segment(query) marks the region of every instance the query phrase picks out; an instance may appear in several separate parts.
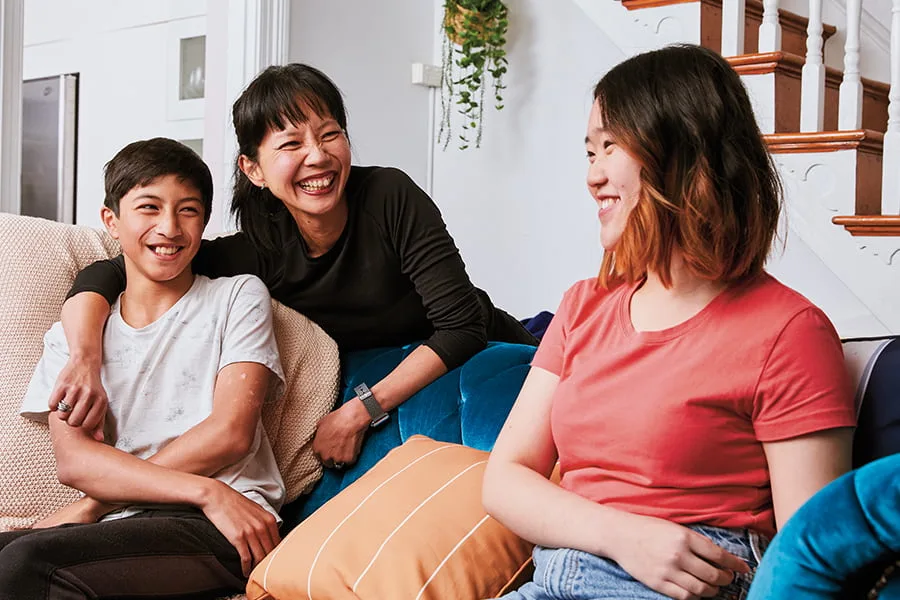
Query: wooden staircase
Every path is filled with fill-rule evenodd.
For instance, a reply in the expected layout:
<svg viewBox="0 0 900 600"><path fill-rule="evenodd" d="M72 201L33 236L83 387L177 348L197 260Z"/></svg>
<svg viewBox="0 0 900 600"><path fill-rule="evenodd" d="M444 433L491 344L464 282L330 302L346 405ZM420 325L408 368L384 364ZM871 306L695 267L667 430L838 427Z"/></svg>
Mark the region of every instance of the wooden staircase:
<svg viewBox="0 0 900 600"><path fill-rule="evenodd" d="M838 131L838 98L843 71L826 66L824 132L800 133L801 75L806 53L808 18L779 8L779 20L782 28L781 51L757 53L760 26L763 16L763 4L757 0L746 0L744 39L744 54L726 57L741 76L774 75L774 128L764 136L772 154L820 153L847 150L856 150L856 189L853 205L855 214L833 216L832 223L842 226L854 236L900 236L900 216L881 215L883 138L887 127L890 84L863 77L862 127L858 130ZM622 5L631 11L681 4L697 4L700 10L700 44L720 52L722 45L722 0L622 0ZM837 31L836 26L823 24L823 43L827 43Z"/></svg>

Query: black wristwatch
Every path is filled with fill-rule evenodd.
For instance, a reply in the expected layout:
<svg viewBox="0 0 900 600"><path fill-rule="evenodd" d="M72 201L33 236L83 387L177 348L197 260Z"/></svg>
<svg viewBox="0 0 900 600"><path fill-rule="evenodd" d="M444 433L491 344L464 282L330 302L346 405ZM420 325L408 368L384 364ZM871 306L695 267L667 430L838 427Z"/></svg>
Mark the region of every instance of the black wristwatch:
<svg viewBox="0 0 900 600"><path fill-rule="evenodd" d="M385 412L381 406L377 401L369 388L364 382L354 387L354 391L367 410L371 418L370 427L377 427L389 419L389 413Z"/></svg>

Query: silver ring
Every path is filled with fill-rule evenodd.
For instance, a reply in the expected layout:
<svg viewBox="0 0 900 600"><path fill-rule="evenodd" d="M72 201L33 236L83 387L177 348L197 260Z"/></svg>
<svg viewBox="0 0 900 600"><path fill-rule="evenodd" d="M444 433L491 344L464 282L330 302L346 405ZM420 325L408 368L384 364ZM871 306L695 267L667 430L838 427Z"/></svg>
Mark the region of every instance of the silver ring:
<svg viewBox="0 0 900 600"><path fill-rule="evenodd" d="M340 462L336 462L334 463L333 464L333 468L337 470L340 470L344 468L345 464L346 463Z"/></svg>
<svg viewBox="0 0 900 600"><path fill-rule="evenodd" d="M63 400L59 401L57 409L59 412L66 413L71 412L72 408L69 404L64 401L66 400Z"/></svg>

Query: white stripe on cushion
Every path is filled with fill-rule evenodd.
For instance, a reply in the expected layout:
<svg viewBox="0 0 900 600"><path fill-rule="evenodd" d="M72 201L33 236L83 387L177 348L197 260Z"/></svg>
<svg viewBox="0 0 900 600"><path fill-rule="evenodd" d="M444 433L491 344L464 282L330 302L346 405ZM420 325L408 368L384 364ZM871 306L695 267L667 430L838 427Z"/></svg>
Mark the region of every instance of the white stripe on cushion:
<svg viewBox="0 0 900 600"><path fill-rule="evenodd" d="M428 579L423 585L416 597L415 600L420 600L428 586L438 573L449 560L454 553L461 547L463 543L473 535L478 528L492 517L489 515L485 515L466 535L462 537L458 543L454 547L439 564Z"/></svg>
<svg viewBox="0 0 900 600"><path fill-rule="evenodd" d="M335 528L324 541L317 552L309 571L308 580L308 592L309 600L313 600L311 588L312 576L314 568L324 549L327 544L337 532L355 513L359 511L366 502L377 492L397 477L424 459L440 451L453 448L454 446L446 445L433 450L418 458L380 484L367 495Z"/></svg>
<svg viewBox="0 0 900 600"><path fill-rule="evenodd" d="M310 600L312 600L312 592L311 588L312 576L313 571L326 545L337 532L337 530L359 510L374 494L391 481L420 461L437 452L455 447L454 445L446 445L435 449L419 457L384 481L375 488L360 502L356 508L347 515L344 518L335 528L323 542L316 554L310 568L308 577L307 594ZM267 579L269 570L274 563L278 553L286 544L282 541L272 554L263 576L263 589L268 593ZM292 533L286 539L290 538L294 533ZM299 531L298 527L295 531Z"/></svg>
<svg viewBox="0 0 900 600"><path fill-rule="evenodd" d="M385 539L355 583L352 590L355 593L361 581L371 568L386 545L399 530L422 508L431 500L470 470L481 465L486 464L487 460L483 460L475 463L467 467L462 471L453 477L424 500L403 519Z"/></svg>

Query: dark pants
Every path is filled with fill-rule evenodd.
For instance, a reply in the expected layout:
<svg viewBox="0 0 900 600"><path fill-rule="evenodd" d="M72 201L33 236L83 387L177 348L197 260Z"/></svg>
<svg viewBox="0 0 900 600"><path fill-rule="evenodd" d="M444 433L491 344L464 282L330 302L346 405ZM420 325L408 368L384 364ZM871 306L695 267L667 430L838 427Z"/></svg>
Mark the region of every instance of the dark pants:
<svg viewBox="0 0 900 600"><path fill-rule="evenodd" d="M211 599L242 591L245 581L242 575L239 554L203 514L192 509L147 511L129 518L90 524L72 524L46 529L14 531L0 534L0 600L65 600L147 598Z"/></svg>

